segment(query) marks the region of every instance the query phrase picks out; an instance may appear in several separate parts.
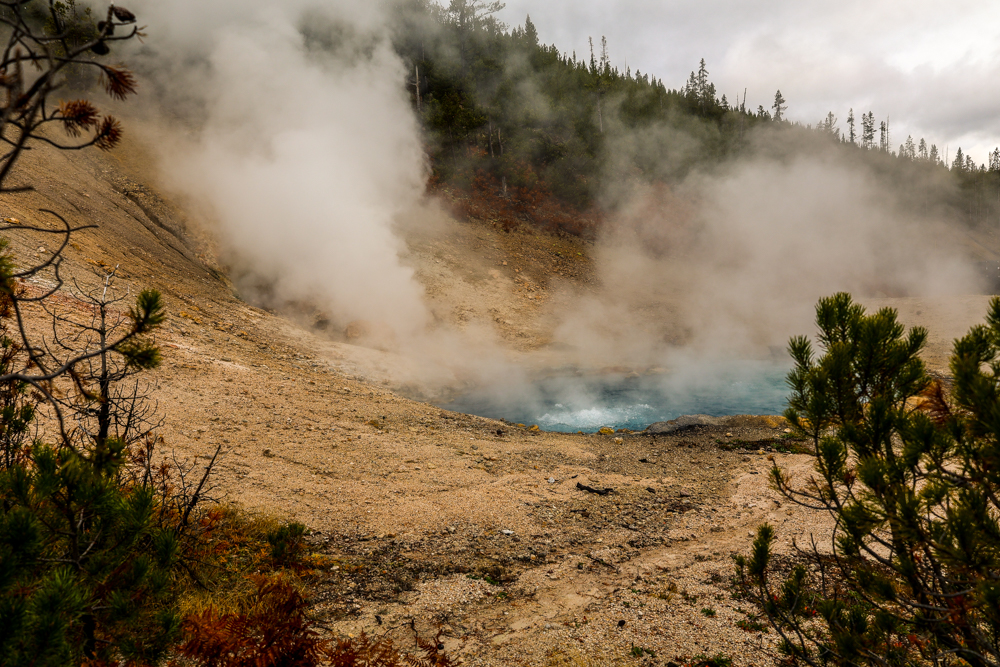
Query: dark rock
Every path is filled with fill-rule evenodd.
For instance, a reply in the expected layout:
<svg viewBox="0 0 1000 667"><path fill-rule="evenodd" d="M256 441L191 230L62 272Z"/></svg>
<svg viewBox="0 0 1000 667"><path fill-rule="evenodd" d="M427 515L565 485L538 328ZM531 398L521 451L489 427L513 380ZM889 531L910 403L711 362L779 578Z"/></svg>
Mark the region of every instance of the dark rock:
<svg viewBox="0 0 1000 667"><path fill-rule="evenodd" d="M702 414L684 415L674 420L663 422L657 422L650 425L645 432L651 434L667 434L688 429L697 426L719 426L723 425L726 419L725 417L714 417Z"/></svg>

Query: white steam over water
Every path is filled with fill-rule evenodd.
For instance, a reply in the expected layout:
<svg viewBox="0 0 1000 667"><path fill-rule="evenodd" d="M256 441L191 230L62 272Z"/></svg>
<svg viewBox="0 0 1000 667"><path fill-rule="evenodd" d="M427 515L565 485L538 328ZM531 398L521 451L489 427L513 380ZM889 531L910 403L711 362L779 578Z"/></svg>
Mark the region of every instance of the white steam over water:
<svg viewBox="0 0 1000 667"><path fill-rule="evenodd" d="M561 404L555 404L556 410L544 413L535 420L529 419L528 421L537 422L540 427L554 430L564 428L589 431L598 429L609 424L617 426L637 422L650 423L649 415L653 412L654 408L648 404L642 403L637 405L622 407L596 407L577 410L567 409Z"/></svg>
<svg viewBox="0 0 1000 667"><path fill-rule="evenodd" d="M670 153L698 150L699 141L669 128L628 129L607 112L609 164L622 166L603 194L614 210L593 251L598 280L552 288L551 341L563 368L668 368L672 379L631 386L568 380L551 390L537 386L497 341L489 314L459 332L431 319L421 285L400 258L405 245L396 224L405 216L418 226L428 171L420 130L404 88L408 72L389 44L386 5L335 0L162 0L133 8L149 26L148 46L131 58L144 78L144 98L158 109L164 174L169 185L195 203L214 223L224 256L244 293L277 303L305 302L331 314L336 325L365 319L391 329L400 348L434 366L442 386L460 377L484 389L453 404L457 409L535 421L551 428L592 429L609 422L633 427L686 413L776 412L783 406L783 370L765 369L743 384L704 370L704 365L772 355L793 334L810 331L815 299L843 289L860 295L964 292L973 280L956 234L932 211L899 206L887 177L814 142L797 150L790 139L759 133L754 157L734 160L669 187L633 182L626 174L647 147L662 145L642 133L668 132Z"/></svg>
<svg viewBox="0 0 1000 667"><path fill-rule="evenodd" d="M685 414L701 413L716 416L744 413L761 414L780 414L786 407L788 388L785 382L787 364L768 361L719 363L704 361L670 373L627 376L612 374L595 374L587 376L557 375L537 379L519 392L500 395L487 389L470 392L446 406L453 409L526 424L536 424L548 430L565 431L594 431L604 426L639 430L654 422L674 419Z"/></svg>

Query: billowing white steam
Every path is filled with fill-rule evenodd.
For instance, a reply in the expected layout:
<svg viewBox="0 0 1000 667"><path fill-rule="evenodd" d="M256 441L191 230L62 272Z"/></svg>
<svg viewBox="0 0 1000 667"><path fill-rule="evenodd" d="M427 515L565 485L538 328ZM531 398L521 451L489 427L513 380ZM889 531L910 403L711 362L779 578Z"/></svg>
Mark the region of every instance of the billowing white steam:
<svg viewBox="0 0 1000 667"><path fill-rule="evenodd" d="M215 0L211 2L163 0L144 8L154 55L144 61L167 103L187 103L186 112L196 108L196 129L188 141L173 138L163 147L168 182L206 207L218 223L222 246L237 269L267 283L278 300L308 300L345 321L361 318L388 324L401 334L419 328L426 320L421 288L396 257L401 244L391 229L395 215L415 205L424 190L425 163L415 119L403 94L403 67L380 30L379 3L320 1ZM323 43L308 43L309 26L323 26Z"/></svg>
<svg viewBox="0 0 1000 667"><path fill-rule="evenodd" d="M783 350L790 335L811 333L815 301L838 291L849 291L856 297L956 294L974 290L977 284L967 257L961 225L898 207L887 181L862 164L815 146L813 152L780 159L761 157L737 160L710 175L695 174L674 190L638 187L631 191L621 212L610 220L595 250L602 288L582 298L567 300L556 339L602 359L603 364L677 366L679 352L686 357L758 356Z"/></svg>
<svg viewBox="0 0 1000 667"><path fill-rule="evenodd" d="M161 0L137 11L150 26L150 53L137 55L162 104L174 105L189 133L179 132L175 123L164 148L166 174L173 185L205 206L218 223L220 241L235 269L268 284L278 301L306 300L333 314L340 324L363 318L392 326L411 351L461 370L462 377L490 378L498 391L519 392L517 371L504 365L487 324L459 334L437 328L425 337L428 316L422 288L399 258L403 243L394 226L401 214L420 206L427 171L417 123L403 89L407 73L386 39L383 3L340 0ZM903 216L874 174L842 157L802 151L807 157L760 158L733 162L710 176L695 175L677 189L623 186L617 213L596 248L600 285L561 299L552 340L567 352L556 362L592 367L665 365L677 369L677 349L688 355L727 353L744 356L784 344L790 334L809 332L815 299L842 289L861 294L931 293L967 284L959 251L948 246L954 235ZM634 130L610 145L625 165L648 143ZM695 151L698 141L670 130L672 154Z"/></svg>

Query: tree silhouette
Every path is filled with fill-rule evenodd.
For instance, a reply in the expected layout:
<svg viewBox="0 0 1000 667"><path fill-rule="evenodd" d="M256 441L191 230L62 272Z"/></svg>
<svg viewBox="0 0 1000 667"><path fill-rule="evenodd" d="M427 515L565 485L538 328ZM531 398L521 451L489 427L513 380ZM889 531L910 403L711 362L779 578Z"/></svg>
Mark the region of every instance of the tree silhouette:
<svg viewBox="0 0 1000 667"><path fill-rule="evenodd" d="M784 113L787 108L786 101L782 95L780 89L775 93L774 102L772 106L773 111L773 119L776 121L782 121L784 117Z"/></svg>
<svg viewBox="0 0 1000 667"><path fill-rule="evenodd" d="M862 121L862 139L861 144L864 149L871 150L874 148L874 135L875 129L874 114L870 110L867 114L863 114Z"/></svg>
<svg viewBox="0 0 1000 667"><path fill-rule="evenodd" d="M966 163L965 156L960 146L956 152L955 157L953 161L951 166L952 170L959 172L966 170Z"/></svg>
<svg viewBox="0 0 1000 667"><path fill-rule="evenodd" d="M66 11L73 4L50 3L46 16L39 13L36 1L6 0L0 3L0 23L8 29L7 46L0 58L0 86L6 93L4 102L0 102L0 133L8 150L0 156L0 192L18 192L31 188L25 185L9 185L11 170L30 141L43 142L61 149L77 150L92 146L107 150L114 147L121 138L121 124L112 116L104 115L88 100L64 101L55 106L48 102L52 92L65 87L67 75L75 70L97 71L107 93L120 101L135 92L135 79L131 72L119 65L110 65L95 57L110 53L110 45L143 36L132 13L121 7L109 6L105 19L94 25ZM47 125L61 125L69 141L54 139L41 131Z"/></svg>

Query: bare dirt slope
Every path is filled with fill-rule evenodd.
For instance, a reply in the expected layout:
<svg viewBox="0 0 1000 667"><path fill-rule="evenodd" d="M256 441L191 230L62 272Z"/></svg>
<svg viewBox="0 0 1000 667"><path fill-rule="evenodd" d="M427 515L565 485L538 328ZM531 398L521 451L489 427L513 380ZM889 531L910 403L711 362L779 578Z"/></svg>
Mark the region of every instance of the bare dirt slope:
<svg viewBox="0 0 1000 667"><path fill-rule="evenodd" d="M747 616L730 597L731 553L747 549L750 531L765 519L776 525L784 548L792 536L823 530L822 520L779 503L766 484L770 456L802 477L808 474L809 457L775 452L787 447L779 419L735 418L725 427L704 427L672 435L562 435L446 411L402 397L399 388L420 380L418 363L312 330L241 301L215 262L211 239L195 216L157 193L140 146L128 146L118 154L34 152L20 174L38 191L0 199L0 216L42 223L41 207L60 211L73 223L95 222L99 228L78 233L66 253L68 274L93 282L92 269L120 265L123 286L161 289L171 316L161 338L165 363L153 376L166 445L180 459L205 462L221 443L224 454L215 479L218 495L249 508L299 519L314 530L313 546L333 558L329 579L316 593L317 611L336 633L391 632L405 639L412 619L424 633L441 628L446 646L470 664L633 664L633 647L650 649L640 661L665 663L676 656L727 654L737 665L764 664L774 635L736 627ZM544 306L561 280L585 290L593 277L586 242L523 230L507 233L483 224L444 222L432 233L412 236L409 257L439 319L458 325L488 324L512 350L533 350L546 344ZM945 300L884 300L870 305L898 305L907 322L927 324L933 332L931 359L941 365L951 338L985 313L984 297ZM14 235L11 246L26 263L44 255L35 239ZM601 496L578 488L577 484L614 491Z"/></svg>

